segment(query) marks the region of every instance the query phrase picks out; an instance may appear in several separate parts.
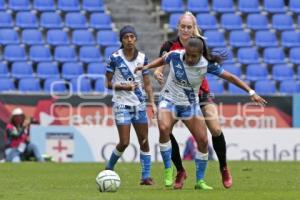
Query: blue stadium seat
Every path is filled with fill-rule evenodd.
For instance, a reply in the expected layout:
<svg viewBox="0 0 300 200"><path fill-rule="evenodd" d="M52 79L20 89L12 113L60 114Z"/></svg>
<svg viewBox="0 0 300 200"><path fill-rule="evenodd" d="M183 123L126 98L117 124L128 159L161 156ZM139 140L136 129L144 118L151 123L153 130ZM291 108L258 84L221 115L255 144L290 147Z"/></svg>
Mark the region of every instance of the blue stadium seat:
<svg viewBox="0 0 300 200"><path fill-rule="evenodd" d="M234 9L234 4L232 0L221 0L223 1L217 0L213 0L212 7L214 11L222 13L228 12L232 12L236 11Z"/></svg>
<svg viewBox="0 0 300 200"><path fill-rule="evenodd" d="M82 9L90 12L104 12L104 4L103 0L96 0L98 1L92 0L83 0L82 3Z"/></svg>
<svg viewBox="0 0 300 200"><path fill-rule="evenodd" d="M54 58L56 61L63 62L70 62L77 61L77 56L74 48L70 46L57 46L55 49L54 54Z"/></svg>
<svg viewBox="0 0 300 200"><path fill-rule="evenodd" d="M272 26L274 29L282 31L283 30L292 30L294 29L293 24L293 20L291 16L284 14L276 14L272 16Z"/></svg>
<svg viewBox="0 0 300 200"><path fill-rule="evenodd" d="M102 31L98 31L97 36L97 42L101 47L112 46L120 45L119 40L116 33L113 31L106 30Z"/></svg>
<svg viewBox="0 0 300 200"><path fill-rule="evenodd" d="M242 76L241 67L239 65L231 64L222 64L223 68L227 71L237 76L237 77L241 77Z"/></svg>
<svg viewBox="0 0 300 200"><path fill-rule="evenodd" d="M298 15L297 22L299 28L300 26L300 15Z"/></svg>
<svg viewBox="0 0 300 200"><path fill-rule="evenodd" d="M255 87L254 87L257 93L260 94L265 94L263 95L270 94L276 94L276 87L274 82L269 80L259 80L261 81L256 81L255 83Z"/></svg>
<svg viewBox="0 0 300 200"><path fill-rule="evenodd" d="M74 30L72 34L72 43L79 46L86 45L93 45L95 44L95 40L94 37L90 31L86 30Z"/></svg>
<svg viewBox="0 0 300 200"><path fill-rule="evenodd" d="M66 45L70 44L70 43L67 33L62 30L50 29L52 30L48 30L47 35L47 43L53 46L62 45Z"/></svg>
<svg viewBox="0 0 300 200"><path fill-rule="evenodd" d="M187 3L187 10L188 10L193 13L202 13L211 11L209 9L209 7L208 0L200 0L202 1L196 0L188 0Z"/></svg>
<svg viewBox="0 0 300 200"><path fill-rule="evenodd" d="M298 73L297 74L297 79L300 80L300 64L297 69Z"/></svg>
<svg viewBox="0 0 300 200"><path fill-rule="evenodd" d="M41 14L40 21L40 26L44 28L50 29L54 28L58 28L58 29L63 27L62 19L61 19L60 15L56 14L58 13L52 12L44 12Z"/></svg>
<svg viewBox="0 0 300 200"><path fill-rule="evenodd" d="M100 75L101 76L105 76L106 71L106 67L104 63L102 62L95 62L93 63L89 63L87 69L87 73L89 77L89 78L94 79L98 79Z"/></svg>
<svg viewBox="0 0 300 200"><path fill-rule="evenodd" d="M0 65L0 78L5 78L10 76L10 73L8 68L7 63L1 62Z"/></svg>
<svg viewBox="0 0 300 200"><path fill-rule="evenodd" d="M22 47L18 45L7 45L4 50L4 58L5 60L14 62L15 61L26 61L27 58L26 53L24 47Z"/></svg>
<svg viewBox="0 0 300 200"><path fill-rule="evenodd" d="M247 47L252 46L252 43L249 33L244 31L231 31L229 37L229 42L231 46L236 47Z"/></svg>
<svg viewBox="0 0 300 200"><path fill-rule="evenodd" d="M161 3L161 10L167 13L182 12L184 12L185 8L184 7L183 1L181 0L162 0Z"/></svg>
<svg viewBox="0 0 300 200"><path fill-rule="evenodd" d="M265 49L264 48L263 56L264 62L268 64L284 64L285 62L285 57L284 53L282 49L277 47L270 47Z"/></svg>
<svg viewBox="0 0 300 200"><path fill-rule="evenodd" d="M32 64L27 62L15 62L12 64L11 75L14 78L20 79L21 78L29 78L34 77L33 71Z"/></svg>
<svg viewBox="0 0 300 200"><path fill-rule="evenodd" d="M299 32L291 31L283 31L281 34L281 44L282 46L287 48L296 47L300 47L300 34Z"/></svg>
<svg viewBox="0 0 300 200"><path fill-rule="evenodd" d="M16 90L15 87L13 80L9 78L0 78L0 92L3 93L12 91Z"/></svg>
<svg viewBox="0 0 300 200"><path fill-rule="evenodd" d="M173 31L177 29L178 22L183 13L171 13L169 17L168 27L173 30Z"/></svg>
<svg viewBox="0 0 300 200"><path fill-rule="evenodd" d="M21 28L38 28L39 24L38 23L37 17L33 14L30 12L18 12L16 15L16 26L20 27Z"/></svg>
<svg viewBox="0 0 300 200"><path fill-rule="evenodd" d="M59 78L60 76L59 70L57 65L56 63L48 62L39 62L37 66L37 73L36 71L37 77L38 77L42 79L53 78Z"/></svg>
<svg viewBox="0 0 300 200"><path fill-rule="evenodd" d="M263 6L265 11L271 13L284 13L285 11L285 7L284 0L264 0L264 2Z"/></svg>
<svg viewBox="0 0 300 200"><path fill-rule="evenodd" d="M23 78L19 80L19 82L18 87L20 92L41 92L41 88L40 84L39 79L33 78Z"/></svg>
<svg viewBox="0 0 300 200"><path fill-rule="evenodd" d="M29 52L29 56L31 61L38 62L43 62L52 61L52 56L49 48L41 45L34 45L36 46L31 46Z"/></svg>
<svg viewBox="0 0 300 200"><path fill-rule="evenodd" d="M241 95L248 95L248 93L240 88L231 83L229 83L228 86L228 92L232 94Z"/></svg>
<svg viewBox="0 0 300 200"><path fill-rule="evenodd" d="M259 0L250 0L252 1L246 0L239 0L238 3L238 10L243 13L258 13L260 12L259 5L260 7L259 3Z"/></svg>
<svg viewBox="0 0 300 200"><path fill-rule="evenodd" d="M255 42L256 46L264 48L267 47L273 47L278 46L278 41L274 32L268 31L256 31L255 34Z"/></svg>
<svg viewBox="0 0 300 200"><path fill-rule="evenodd" d="M90 17L90 27L95 28L93 29L110 30L112 29L112 21L111 16L105 13L92 13Z"/></svg>
<svg viewBox="0 0 300 200"><path fill-rule="evenodd" d="M298 47L293 47L295 48L291 48L289 52L289 58L292 63L296 64L300 64L300 55L299 57L300 53L300 48Z"/></svg>
<svg viewBox="0 0 300 200"><path fill-rule="evenodd" d="M111 90L107 88L106 89L105 76L102 77L98 78L95 83L95 91L100 93L111 94L112 92L112 90Z"/></svg>
<svg viewBox="0 0 300 200"><path fill-rule="evenodd" d="M8 7L13 10L16 11L25 11L30 10L30 4L29 0L8 0Z"/></svg>
<svg viewBox="0 0 300 200"><path fill-rule="evenodd" d="M84 93L88 93L93 91L92 84L91 85L91 80L87 78L75 78L70 81L71 83L72 91L78 93L76 92Z"/></svg>
<svg viewBox="0 0 300 200"><path fill-rule="evenodd" d="M64 93L68 92L66 85L66 81L64 79L54 78L49 78L44 81L44 91L48 93L53 92L56 94L57 93Z"/></svg>
<svg viewBox="0 0 300 200"><path fill-rule="evenodd" d="M80 48L79 55L79 60L86 63L95 62L101 62L103 59L100 53L100 51L97 47L93 46L83 46Z"/></svg>
<svg viewBox="0 0 300 200"><path fill-rule="evenodd" d="M249 14L247 17L247 27L254 30L265 30L269 29L268 26L268 20L266 16L265 15L257 14Z"/></svg>
<svg viewBox="0 0 300 200"><path fill-rule="evenodd" d="M224 63L229 64L235 63L235 59L233 55L232 50L231 50L227 48L215 48L210 52L214 54L221 55L223 57L225 57Z"/></svg>
<svg viewBox="0 0 300 200"><path fill-rule="evenodd" d="M300 93L300 83L294 80L285 80L281 82L279 88L279 92L282 93L289 94Z"/></svg>
<svg viewBox="0 0 300 200"><path fill-rule="evenodd" d="M224 93L224 89L223 82L222 80L209 80L209 84L210 92L213 93L220 94Z"/></svg>
<svg viewBox="0 0 300 200"><path fill-rule="evenodd" d="M272 69L272 78L277 81L290 80L294 79L294 72L292 67L282 64L277 64L279 65L274 65Z"/></svg>
<svg viewBox="0 0 300 200"><path fill-rule="evenodd" d="M232 13L226 13L221 16L221 25L224 29L231 30L236 30L243 29L242 24L242 20L240 16Z"/></svg>
<svg viewBox="0 0 300 200"><path fill-rule="evenodd" d="M208 13L202 13L204 14L200 13L202 14L197 14L196 17L197 23L201 29L205 30L212 29L218 29L218 25L217 20L215 16ZM177 19L176 26L178 22L178 21Z"/></svg>
<svg viewBox="0 0 300 200"><path fill-rule="evenodd" d="M17 32L13 29L0 29L0 44L5 45L12 44L16 44L20 43L20 42Z"/></svg>
<svg viewBox="0 0 300 200"><path fill-rule="evenodd" d="M44 43L42 33L37 29L25 29L24 31L23 29L22 36L22 42L27 45L39 45Z"/></svg>
<svg viewBox="0 0 300 200"><path fill-rule="evenodd" d="M289 0L289 10L295 13L298 13L299 15L300 11L300 1L298 0Z"/></svg>
<svg viewBox="0 0 300 200"><path fill-rule="evenodd" d="M210 30L212 31L206 31L205 30L204 35L207 39L207 45L210 47L224 47L226 46L225 37L224 39L224 34L222 32L216 31Z"/></svg>
<svg viewBox="0 0 300 200"><path fill-rule="evenodd" d="M78 77L84 73L83 65L81 63L77 62L67 62L63 64L62 69L62 74L61 72L62 78L69 80L74 79L72 78L76 78Z"/></svg>
<svg viewBox="0 0 300 200"><path fill-rule="evenodd" d="M105 60L108 60L111 54L118 50L119 48L120 50L120 46L109 46L105 48L104 52L104 56Z"/></svg>
<svg viewBox="0 0 300 200"><path fill-rule="evenodd" d="M5 0L0 0L0 10L6 10L6 5Z"/></svg>
<svg viewBox="0 0 300 200"><path fill-rule="evenodd" d="M252 81L265 80L269 79L268 76L268 71L266 66L265 65L255 64L251 64L247 66L246 71L246 79Z"/></svg>
<svg viewBox="0 0 300 200"><path fill-rule="evenodd" d="M242 64L255 64L259 63L259 56L257 51L256 48L252 47L247 47L243 48L239 48L237 53L237 57L238 61Z"/></svg>
<svg viewBox="0 0 300 200"><path fill-rule="evenodd" d="M0 28L12 28L14 24L13 19L11 15L11 14L8 13L4 11L0 11Z"/></svg>
<svg viewBox="0 0 300 200"><path fill-rule="evenodd" d="M58 9L66 12L77 11L81 10L80 9L80 5L79 0L58 0L57 5Z"/></svg>
<svg viewBox="0 0 300 200"><path fill-rule="evenodd" d="M86 29L87 27L87 23L86 19L84 15L80 13L67 13L65 17L65 26L72 29Z"/></svg>
<svg viewBox="0 0 300 200"><path fill-rule="evenodd" d="M55 4L54 0L34 0L33 3L33 8L41 12L48 11L55 11Z"/></svg>

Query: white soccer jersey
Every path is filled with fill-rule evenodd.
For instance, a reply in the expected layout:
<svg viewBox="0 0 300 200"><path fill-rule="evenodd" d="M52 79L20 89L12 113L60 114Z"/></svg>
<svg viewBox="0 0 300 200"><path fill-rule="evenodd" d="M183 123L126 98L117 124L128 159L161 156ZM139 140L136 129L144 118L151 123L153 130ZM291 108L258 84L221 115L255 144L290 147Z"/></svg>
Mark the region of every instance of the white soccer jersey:
<svg viewBox="0 0 300 200"><path fill-rule="evenodd" d="M138 52L138 55L134 61L128 61L123 53L123 49L119 49L119 50L113 53L110 57L107 67L107 71L114 74L113 78L113 82L119 84L126 83L134 81L139 83L139 85L135 91L126 91L124 90L114 91L112 101L116 103L119 103L124 105L135 106L139 105L145 101L145 92L143 89L143 76L149 74L149 70L145 70L141 73L139 72L135 75L134 70L137 66L146 65L148 61L144 53Z"/></svg>
<svg viewBox="0 0 300 200"><path fill-rule="evenodd" d="M225 70L217 63L210 63L202 56L200 60L197 64L193 66L189 66L183 61L183 57L185 53L185 50L176 50L170 52L164 56L166 63L168 63L170 67L170 71L165 85L161 92L161 96L177 105L191 105L191 96L194 96L195 103L199 103L198 95L199 88L206 73L211 73L218 76ZM182 72L184 68L185 73Z"/></svg>

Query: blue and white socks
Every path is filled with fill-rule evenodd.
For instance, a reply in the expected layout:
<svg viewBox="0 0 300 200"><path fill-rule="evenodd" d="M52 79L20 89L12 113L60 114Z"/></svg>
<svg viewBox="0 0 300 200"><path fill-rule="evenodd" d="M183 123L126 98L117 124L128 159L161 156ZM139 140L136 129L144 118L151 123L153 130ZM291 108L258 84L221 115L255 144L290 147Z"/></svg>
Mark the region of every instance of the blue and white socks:
<svg viewBox="0 0 300 200"><path fill-rule="evenodd" d="M120 152L115 148L112 153L110 158L106 166L106 169L111 170L113 170L115 165L120 157L122 156L123 152Z"/></svg>
<svg viewBox="0 0 300 200"><path fill-rule="evenodd" d="M151 172L151 157L150 152L144 152L140 150L140 159L142 174L142 180L149 178L150 178Z"/></svg>
<svg viewBox="0 0 300 200"><path fill-rule="evenodd" d="M171 141L169 141L165 143L160 143L159 145L162 158L164 163L165 169L171 168L172 167L171 163L171 159L172 151Z"/></svg>
<svg viewBox="0 0 300 200"><path fill-rule="evenodd" d="M208 161L208 153L203 153L197 150L195 157L196 171L196 180L198 181L202 179L204 179L205 173L207 167Z"/></svg>

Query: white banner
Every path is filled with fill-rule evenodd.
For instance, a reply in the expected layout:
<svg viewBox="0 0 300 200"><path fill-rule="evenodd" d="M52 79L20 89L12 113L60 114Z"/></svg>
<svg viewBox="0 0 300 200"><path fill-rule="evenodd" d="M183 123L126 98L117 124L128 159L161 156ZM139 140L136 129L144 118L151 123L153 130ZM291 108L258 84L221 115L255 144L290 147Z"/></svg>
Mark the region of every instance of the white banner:
<svg viewBox="0 0 300 200"><path fill-rule="evenodd" d="M32 142L37 144L41 152L52 156L56 162L105 162L109 158L112 151L119 140L116 127L86 126L73 127L63 126L32 126L31 135ZM300 129L223 129L227 144L227 156L228 160L264 160L262 161L300 160ZM139 143L132 127L131 134L130 144L123 155L120 161L129 162L139 162ZM150 149L153 161L161 161L158 143L159 133L157 128L149 128L149 139ZM182 154L187 140L190 136L189 131L184 127L179 127L174 128L173 132L180 146L180 151ZM210 133L208 138L211 138Z"/></svg>

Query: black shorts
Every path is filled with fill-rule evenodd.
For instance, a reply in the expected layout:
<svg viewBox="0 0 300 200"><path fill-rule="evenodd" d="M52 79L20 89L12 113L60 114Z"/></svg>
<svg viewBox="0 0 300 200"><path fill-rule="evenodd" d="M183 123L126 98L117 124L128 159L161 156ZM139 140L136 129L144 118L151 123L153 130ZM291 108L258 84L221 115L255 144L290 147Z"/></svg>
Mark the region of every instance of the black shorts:
<svg viewBox="0 0 300 200"><path fill-rule="evenodd" d="M213 95L210 93L201 92L203 93L197 97L199 97L199 103L201 110L205 105L209 104L214 103L213 98L214 100L214 95Z"/></svg>

